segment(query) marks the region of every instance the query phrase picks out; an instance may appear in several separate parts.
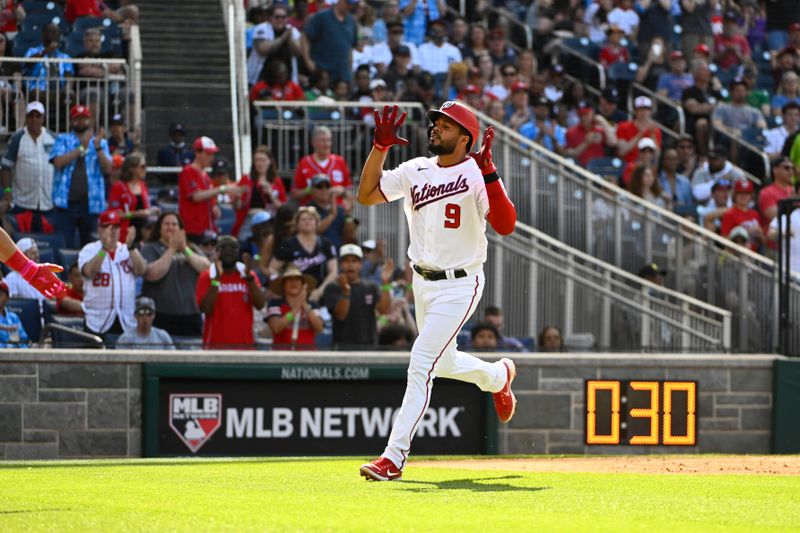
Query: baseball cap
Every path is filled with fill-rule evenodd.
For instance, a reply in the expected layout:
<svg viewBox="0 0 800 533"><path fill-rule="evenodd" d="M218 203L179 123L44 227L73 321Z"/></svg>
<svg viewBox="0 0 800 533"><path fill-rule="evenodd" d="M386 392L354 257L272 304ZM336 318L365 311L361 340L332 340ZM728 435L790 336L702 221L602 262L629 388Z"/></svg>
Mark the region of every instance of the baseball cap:
<svg viewBox="0 0 800 533"><path fill-rule="evenodd" d="M734 185L734 194L739 193L754 193L754 185L750 180L746 179L737 180Z"/></svg>
<svg viewBox="0 0 800 533"><path fill-rule="evenodd" d="M323 174L318 174L314 176L313 176L311 180L311 183L312 187L316 187L316 186L324 183L328 184L332 183L330 179L327 175Z"/></svg>
<svg viewBox="0 0 800 533"><path fill-rule="evenodd" d="M481 93L480 89L475 85L471 84L467 84L462 91L463 94L471 94L480 95Z"/></svg>
<svg viewBox="0 0 800 533"><path fill-rule="evenodd" d="M645 96L637 96L634 101L634 109L645 108L652 108L652 101L649 97Z"/></svg>
<svg viewBox="0 0 800 533"><path fill-rule="evenodd" d="M678 50L675 50L671 52L669 57L671 60L676 59L684 59L684 55L682 51Z"/></svg>
<svg viewBox="0 0 800 533"><path fill-rule="evenodd" d="M156 312L156 308L155 303L153 299L149 297L141 296L136 301L135 314L140 315L154 314Z"/></svg>
<svg viewBox="0 0 800 533"><path fill-rule="evenodd" d="M638 141L637 148L640 150L649 149L656 150L657 148L656 143L651 138L647 137L643 137Z"/></svg>
<svg viewBox="0 0 800 533"><path fill-rule="evenodd" d="M36 111L43 115L45 111L44 105L41 102L37 101L33 101L28 103L26 107L26 115L32 113L30 112Z"/></svg>
<svg viewBox="0 0 800 533"><path fill-rule="evenodd" d="M36 243L33 239L28 237L25 237L18 240L16 244L18 249L22 252L25 253L36 245Z"/></svg>
<svg viewBox="0 0 800 533"><path fill-rule="evenodd" d="M399 45L394 53L395 56L410 56L411 52L409 47L405 45Z"/></svg>
<svg viewBox="0 0 800 533"><path fill-rule="evenodd" d="M538 96L540 97L535 98L533 104L533 105L537 107L540 106L550 107L550 102L547 98L543 96Z"/></svg>
<svg viewBox="0 0 800 533"><path fill-rule="evenodd" d="M120 225L122 220L121 213L119 210L109 209L100 214L98 222L99 226L116 225Z"/></svg>
<svg viewBox="0 0 800 533"><path fill-rule="evenodd" d="M521 91L525 92L529 90L529 86L525 82L519 81L517 81L511 84L511 91L512 93L516 92Z"/></svg>
<svg viewBox="0 0 800 533"><path fill-rule="evenodd" d="M593 108L588 101L582 101L578 103L577 108L579 114L584 114L589 112L593 110Z"/></svg>
<svg viewBox="0 0 800 533"><path fill-rule="evenodd" d="M218 237L217 233L211 230L205 230L200 239L200 244L206 245L211 244L215 245L217 243Z"/></svg>
<svg viewBox="0 0 800 533"><path fill-rule="evenodd" d="M370 251L375 250L377 245L375 240L371 239L362 242L361 246L362 250L366 250Z"/></svg>
<svg viewBox="0 0 800 533"><path fill-rule="evenodd" d="M203 151L209 153L215 153L219 152L219 148L215 144L214 140L209 137L205 136L201 136L196 139L193 144L194 151Z"/></svg>
<svg viewBox="0 0 800 533"><path fill-rule="evenodd" d="M78 104L73 105L70 111L70 117L71 119L79 117L84 117L91 118L92 116L90 109L86 106Z"/></svg>
<svg viewBox="0 0 800 533"><path fill-rule="evenodd" d="M372 80L369 85L369 88L371 91L380 88L384 88L384 90L387 86L386 82L382 79L379 78Z"/></svg>
<svg viewBox="0 0 800 533"><path fill-rule="evenodd" d="M749 241L750 237L746 229L740 225L733 228L730 232L728 236L729 240L735 240L737 237L745 239L747 241Z"/></svg>
<svg viewBox="0 0 800 533"><path fill-rule="evenodd" d="M230 174L231 169L230 165L226 159L221 157L216 159L212 162L211 169L211 175L221 175Z"/></svg>
<svg viewBox="0 0 800 533"><path fill-rule="evenodd" d="M617 88L613 87L606 87L601 94L602 98L610 102L618 103L619 99L619 92Z"/></svg>
<svg viewBox="0 0 800 533"><path fill-rule="evenodd" d="M113 115L110 121L110 125L119 124L123 126L125 122L123 116L120 114L117 114Z"/></svg>
<svg viewBox="0 0 800 533"><path fill-rule="evenodd" d="M363 252L360 246L353 244L346 244L342 245L339 251L339 257L342 258L348 255L352 255L358 257L359 259L363 259Z"/></svg>
<svg viewBox="0 0 800 533"><path fill-rule="evenodd" d="M655 263L649 263L640 269L637 276L644 277L648 277L658 275L665 276L668 272Z"/></svg>
<svg viewBox="0 0 800 533"><path fill-rule="evenodd" d="M185 127L182 124L178 123L172 123L169 127L169 132L170 134L175 133L181 133L185 135L186 133Z"/></svg>
<svg viewBox="0 0 800 533"><path fill-rule="evenodd" d="M697 53L701 53L707 56L710 56L711 54L709 47L705 44L704 43L700 43L694 48L694 52Z"/></svg>
<svg viewBox="0 0 800 533"><path fill-rule="evenodd" d="M258 211L252 216L251 221L251 225L254 226L270 221L272 217L269 212L265 211Z"/></svg>

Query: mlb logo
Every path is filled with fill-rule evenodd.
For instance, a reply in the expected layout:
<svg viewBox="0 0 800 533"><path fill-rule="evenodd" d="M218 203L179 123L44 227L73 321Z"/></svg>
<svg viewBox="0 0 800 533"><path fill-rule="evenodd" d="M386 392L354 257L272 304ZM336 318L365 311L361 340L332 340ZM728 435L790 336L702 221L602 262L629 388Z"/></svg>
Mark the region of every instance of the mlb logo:
<svg viewBox="0 0 800 533"><path fill-rule="evenodd" d="M169 401L169 424L172 429L189 449L192 453L196 453L213 435L222 426L222 394L170 394Z"/></svg>

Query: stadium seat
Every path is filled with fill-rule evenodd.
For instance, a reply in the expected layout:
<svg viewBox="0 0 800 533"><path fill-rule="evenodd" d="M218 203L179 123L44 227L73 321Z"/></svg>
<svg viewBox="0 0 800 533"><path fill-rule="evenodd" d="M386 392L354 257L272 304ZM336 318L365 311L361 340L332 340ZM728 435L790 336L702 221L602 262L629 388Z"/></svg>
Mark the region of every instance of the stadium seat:
<svg viewBox="0 0 800 533"><path fill-rule="evenodd" d="M64 267L65 271L65 274L73 263L77 262L80 250L76 249L60 248L57 251L57 260L60 265Z"/></svg>
<svg viewBox="0 0 800 533"><path fill-rule="evenodd" d="M594 60L598 59L600 51L600 47L585 37L580 38L566 38L562 40L563 44L570 49L588 57Z"/></svg>
<svg viewBox="0 0 800 533"><path fill-rule="evenodd" d="M59 233L46 234L44 233L21 233L15 236L15 240L27 237L34 240L39 248L46 247L56 250L65 247L65 241L63 235Z"/></svg>
<svg viewBox="0 0 800 533"><path fill-rule="evenodd" d="M638 67L635 63L626 63L618 62L611 65L608 70L608 79L615 82L630 82L634 81Z"/></svg>
<svg viewBox="0 0 800 533"><path fill-rule="evenodd" d="M761 149L765 148L766 142L766 138L762 130L758 128L748 128L742 131L742 139L747 142Z"/></svg>
<svg viewBox="0 0 800 533"><path fill-rule="evenodd" d="M39 301L35 299L12 298L7 301L6 308L18 314L21 322L29 338L33 342L38 342L41 333L42 325L42 315Z"/></svg>
<svg viewBox="0 0 800 533"><path fill-rule="evenodd" d="M70 33L71 29L66 20L59 14L51 12L43 12L30 14L26 17L21 26L22 31L30 31L38 33L41 37L42 30L45 26L51 23L58 25L62 35L67 35Z"/></svg>
<svg viewBox="0 0 800 533"><path fill-rule="evenodd" d="M90 28L96 28L100 29L102 33L101 40L102 44L101 51L102 54L111 54L121 57L122 50L121 37L121 28L107 18L82 17L76 20L76 25L72 32L66 39L65 51L70 55L74 57L84 53L83 38L85 31ZM77 22L86 19L81 25L82 29L78 29Z"/></svg>
<svg viewBox="0 0 800 533"><path fill-rule="evenodd" d="M217 227L218 225L220 235L229 235L232 229L235 222L235 212L230 206L224 205L220 205L220 207L222 214L220 218L217 222Z"/></svg>
<svg viewBox="0 0 800 533"><path fill-rule="evenodd" d="M14 38L13 45L14 55L18 57L24 57L29 49L38 46L42 44L42 36L41 31L27 30L20 30Z"/></svg>
<svg viewBox="0 0 800 533"><path fill-rule="evenodd" d="M60 5L52 0L26 0L20 4L28 16L35 14L48 14L56 16L63 17L63 11Z"/></svg>
<svg viewBox="0 0 800 533"><path fill-rule="evenodd" d="M70 334L70 332L57 329L52 329L52 342L54 348L71 348L98 347L89 342L81 335L77 332L84 333L84 317L79 317L54 315L52 318L52 323L77 331L76 334Z"/></svg>
<svg viewBox="0 0 800 533"><path fill-rule="evenodd" d="M624 169L624 165L621 159L614 157L605 157L603 158L596 158L589 161L587 165L587 170L607 180L612 179L616 184L620 179Z"/></svg>

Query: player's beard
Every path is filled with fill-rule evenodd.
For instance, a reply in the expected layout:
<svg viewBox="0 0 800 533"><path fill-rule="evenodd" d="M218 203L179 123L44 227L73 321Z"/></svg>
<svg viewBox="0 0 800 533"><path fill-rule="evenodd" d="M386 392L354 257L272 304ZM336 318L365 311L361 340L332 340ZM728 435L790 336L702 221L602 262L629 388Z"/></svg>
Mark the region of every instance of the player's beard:
<svg viewBox="0 0 800 533"><path fill-rule="evenodd" d="M440 137L440 143L435 145L429 141L428 150L433 154L438 156L443 155L449 155L453 153L457 144L454 142L448 147Z"/></svg>

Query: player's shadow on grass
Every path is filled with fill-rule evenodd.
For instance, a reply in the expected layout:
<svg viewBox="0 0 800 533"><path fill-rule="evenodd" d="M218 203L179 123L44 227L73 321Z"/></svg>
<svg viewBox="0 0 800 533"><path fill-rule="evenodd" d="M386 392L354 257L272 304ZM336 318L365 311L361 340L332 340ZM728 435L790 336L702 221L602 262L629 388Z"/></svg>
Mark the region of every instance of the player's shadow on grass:
<svg viewBox="0 0 800 533"><path fill-rule="evenodd" d="M475 479L460 479L440 481L436 482L432 481L404 480L401 482L405 489L414 492L430 492L434 490L467 490L475 492L535 492L549 489L551 487L524 487L512 485L508 483L495 483L501 480L510 480L523 479L523 476L515 475L506 475L508 476L479 478ZM405 486L407 485L426 485L423 487Z"/></svg>

